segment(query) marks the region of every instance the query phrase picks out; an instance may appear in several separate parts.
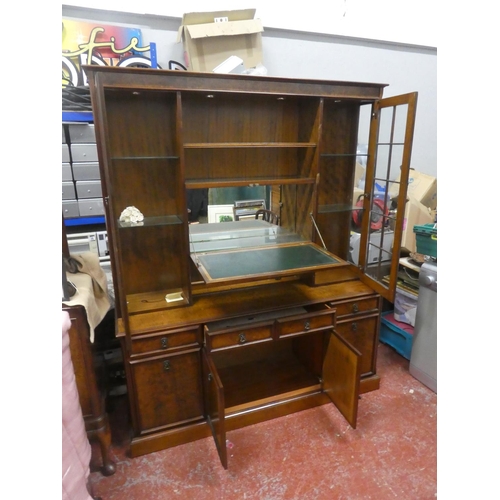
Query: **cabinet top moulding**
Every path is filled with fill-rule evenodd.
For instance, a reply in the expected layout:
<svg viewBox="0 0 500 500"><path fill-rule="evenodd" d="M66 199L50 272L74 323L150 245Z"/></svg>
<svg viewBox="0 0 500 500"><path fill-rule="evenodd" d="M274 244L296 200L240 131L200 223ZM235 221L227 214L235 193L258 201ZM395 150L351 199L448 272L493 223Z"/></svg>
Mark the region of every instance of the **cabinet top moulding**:
<svg viewBox="0 0 500 500"><path fill-rule="evenodd" d="M162 70L146 68L124 68L108 66L85 65L83 67L89 79L94 78L101 79L102 86L126 89L135 89L139 88L155 90L185 90L194 91L242 93L324 97L329 98L365 100L370 101L380 99L387 84L309 79L301 79L269 76L247 75L244 79L241 75L188 72L177 70Z"/></svg>

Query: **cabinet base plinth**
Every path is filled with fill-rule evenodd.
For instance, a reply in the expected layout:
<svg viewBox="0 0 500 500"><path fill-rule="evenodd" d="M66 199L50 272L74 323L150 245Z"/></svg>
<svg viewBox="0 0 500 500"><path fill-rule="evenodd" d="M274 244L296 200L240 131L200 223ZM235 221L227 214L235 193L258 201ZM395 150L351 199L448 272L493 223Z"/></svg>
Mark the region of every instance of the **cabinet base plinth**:
<svg viewBox="0 0 500 500"><path fill-rule="evenodd" d="M273 403L266 406L226 415L226 431L234 430L258 423L326 404L333 404L325 392L317 392L289 400ZM206 421L196 423L178 428L157 432L151 435L132 438L130 449L130 457L133 458L191 442L211 436L211 431Z"/></svg>
<svg viewBox="0 0 500 500"><path fill-rule="evenodd" d="M150 435L137 437L132 438L130 446L130 457L134 458L151 453L174 447L179 445L184 444L211 436L211 431L206 421L202 421L195 424L191 424L187 426L154 433Z"/></svg>
<svg viewBox="0 0 500 500"><path fill-rule="evenodd" d="M380 388L380 376L378 375L372 375L372 376L362 379L361 379L360 383L359 394L362 394L377 390Z"/></svg>

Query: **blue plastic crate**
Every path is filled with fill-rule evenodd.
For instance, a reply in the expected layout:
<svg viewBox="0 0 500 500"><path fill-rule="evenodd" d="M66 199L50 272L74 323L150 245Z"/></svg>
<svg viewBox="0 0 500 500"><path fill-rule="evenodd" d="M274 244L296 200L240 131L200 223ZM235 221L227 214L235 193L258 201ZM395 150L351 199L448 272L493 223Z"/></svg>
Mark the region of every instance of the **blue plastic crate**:
<svg viewBox="0 0 500 500"><path fill-rule="evenodd" d="M400 322L394 319L394 311L390 311L382 314L380 334L380 341L392 347L401 355L410 361L413 338L414 327L406 323Z"/></svg>

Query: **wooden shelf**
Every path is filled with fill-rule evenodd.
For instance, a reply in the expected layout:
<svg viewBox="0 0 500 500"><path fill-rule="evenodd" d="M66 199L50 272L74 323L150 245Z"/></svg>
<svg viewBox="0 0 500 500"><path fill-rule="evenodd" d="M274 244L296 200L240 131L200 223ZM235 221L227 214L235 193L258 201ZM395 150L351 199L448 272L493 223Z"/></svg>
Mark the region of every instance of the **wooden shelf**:
<svg viewBox="0 0 500 500"><path fill-rule="evenodd" d="M183 290L179 289L173 290L165 290L157 292L151 292L127 295L126 298L129 314L133 314L168 309L181 306L185 306L189 304L189 302ZM171 302L166 302L166 294L182 294L182 299Z"/></svg>
<svg viewBox="0 0 500 500"><path fill-rule="evenodd" d="M218 373L224 388L225 404L228 412L238 411L249 405L253 407L271 402L301 390L316 391L320 389L320 383L317 377L310 373L291 352L285 351L248 363L218 369Z"/></svg>
<svg viewBox="0 0 500 500"><path fill-rule="evenodd" d="M317 146L317 143L303 142L230 142L232 143L224 142L219 143L188 143L184 144L184 148L189 149L218 149L223 148L227 149L246 148L313 148Z"/></svg>
<svg viewBox="0 0 500 500"><path fill-rule="evenodd" d="M305 184L314 184L317 180L311 177L279 178L274 177L272 178L253 178L249 176L245 179L204 179L186 180L185 184L187 189L195 189L215 187L219 188L228 187L251 186L294 185Z"/></svg>

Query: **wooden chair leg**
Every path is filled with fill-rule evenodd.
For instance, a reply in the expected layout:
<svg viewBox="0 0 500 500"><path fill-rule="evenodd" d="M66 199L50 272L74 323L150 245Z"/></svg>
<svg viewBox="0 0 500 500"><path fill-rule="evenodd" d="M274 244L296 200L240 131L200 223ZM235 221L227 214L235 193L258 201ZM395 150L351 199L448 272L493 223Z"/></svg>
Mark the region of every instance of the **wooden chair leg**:
<svg viewBox="0 0 500 500"><path fill-rule="evenodd" d="M89 429L90 425L87 428L87 434L89 439L97 438L99 442L103 464L102 469L102 474L105 476L112 476L116 471L116 466L110 455L111 439L111 432L108 420L106 414L100 420L100 425L96 428Z"/></svg>

